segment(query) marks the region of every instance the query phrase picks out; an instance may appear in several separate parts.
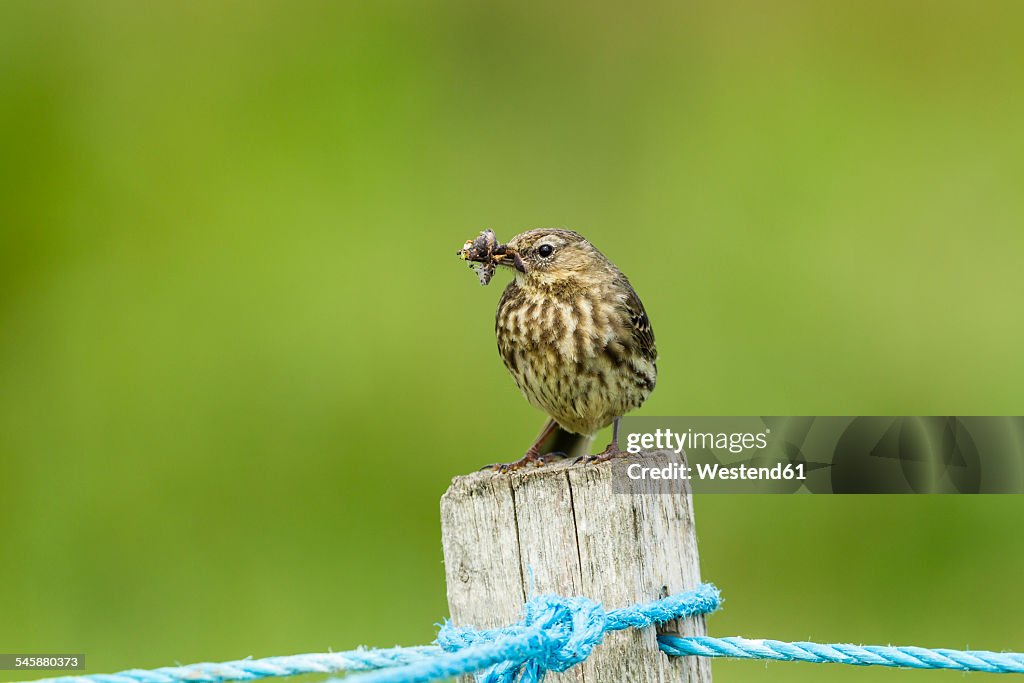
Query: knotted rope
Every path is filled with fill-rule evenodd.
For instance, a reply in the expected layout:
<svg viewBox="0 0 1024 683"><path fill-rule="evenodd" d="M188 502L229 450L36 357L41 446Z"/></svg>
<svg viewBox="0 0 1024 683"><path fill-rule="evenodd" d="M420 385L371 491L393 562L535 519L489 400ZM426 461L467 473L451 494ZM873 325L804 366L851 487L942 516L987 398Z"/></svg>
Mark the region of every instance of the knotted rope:
<svg viewBox="0 0 1024 683"><path fill-rule="evenodd" d="M710 584L702 584L697 589L640 605L606 611L597 603L585 597L568 598L550 595L537 596L525 603L522 621L505 628L479 631L471 628L457 627L447 621L441 626L436 643L445 652L430 660L347 679L353 683L421 683L485 670L478 680L482 683L539 683L548 671L561 672L585 660L594 648L602 642L605 633L633 627L642 628L676 619L713 612L722 603L718 589Z"/></svg>
<svg viewBox="0 0 1024 683"><path fill-rule="evenodd" d="M585 597L535 596L525 604L521 621L505 628L482 630L442 623L434 646L380 649L361 649L336 653L319 653L142 670L135 669L113 674L99 674L46 679L37 683L220 683L313 673L370 672L346 678L344 683L424 683L475 672L480 683L540 683L548 671L562 672L586 660L608 632L652 625L715 611L721 604L720 592L711 584L701 584L697 589L640 605L610 610ZM1024 654L885 646L865 646L732 638L662 636L658 636L659 650L669 655L772 660L1005 673L1024 673Z"/></svg>

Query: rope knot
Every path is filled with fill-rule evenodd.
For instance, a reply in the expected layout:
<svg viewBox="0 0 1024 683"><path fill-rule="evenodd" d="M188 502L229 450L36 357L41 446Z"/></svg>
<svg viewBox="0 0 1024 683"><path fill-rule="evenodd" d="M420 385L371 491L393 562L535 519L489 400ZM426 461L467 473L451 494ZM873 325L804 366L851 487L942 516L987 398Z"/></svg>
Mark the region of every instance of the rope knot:
<svg viewBox="0 0 1024 683"><path fill-rule="evenodd" d="M555 595L542 595L531 598L524 606L522 620L504 628L485 630L456 626L447 620L439 629L436 644L447 653L453 665L445 670L449 676L478 671L477 683L540 683L548 671L562 672L586 660L608 631L648 627L654 624L714 611L720 603L719 591L711 584L702 584L694 590L646 603L607 611L596 601L583 597L563 597Z"/></svg>
<svg viewBox="0 0 1024 683"><path fill-rule="evenodd" d="M585 660L596 646L600 644L607 629L607 614L600 604L585 597L562 597L554 595L541 595L530 599L524 606L523 617L520 622L502 629L478 630L468 627L458 627L447 621L441 625L436 642L445 651L454 653L474 647L511 639L521 644L517 654L510 653L504 662L492 667L477 679L485 683L501 683L542 681L547 671L562 672Z"/></svg>
<svg viewBox="0 0 1024 683"><path fill-rule="evenodd" d="M561 672L587 659L594 647L601 643L606 629L606 613L598 603L585 597L563 597L552 595L541 595L533 598L526 603L524 610L523 626L529 629L535 629L546 642L542 653L533 659L543 670Z"/></svg>

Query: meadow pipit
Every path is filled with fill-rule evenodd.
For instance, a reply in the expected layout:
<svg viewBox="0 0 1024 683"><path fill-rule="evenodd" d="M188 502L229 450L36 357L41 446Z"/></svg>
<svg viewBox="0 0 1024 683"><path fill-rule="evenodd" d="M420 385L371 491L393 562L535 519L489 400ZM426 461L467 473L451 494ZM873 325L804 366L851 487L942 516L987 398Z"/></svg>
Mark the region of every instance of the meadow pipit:
<svg viewBox="0 0 1024 683"><path fill-rule="evenodd" d="M550 417L536 440L521 459L499 468L518 468L531 462L540 463L553 456L585 456L596 432L613 423L613 440L597 458L602 459L618 454L618 427L621 416L643 404L655 386L657 354L653 332L646 311L626 276L586 239L574 231L544 228L523 232L505 244L499 244L489 229L463 247L460 256L476 263L482 284L487 284L497 265L513 269L515 276L503 293L496 313L496 334L500 356L527 400Z"/></svg>

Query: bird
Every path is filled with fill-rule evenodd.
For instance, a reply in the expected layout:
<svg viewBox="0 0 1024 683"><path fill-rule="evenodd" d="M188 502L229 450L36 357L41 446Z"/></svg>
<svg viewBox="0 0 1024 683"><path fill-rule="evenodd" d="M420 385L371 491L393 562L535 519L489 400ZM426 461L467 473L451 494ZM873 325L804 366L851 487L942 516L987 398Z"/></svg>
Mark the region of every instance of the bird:
<svg viewBox="0 0 1024 683"><path fill-rule="evenodd" d="M590 462L605 460L623 454L617 445L620 417L644 404L656 386L658 357L652 325L644 306L627 277L587 239L571 229L539 228L519 233L506 244L495 244L490 231L491 247L480 261L514 270L514 278L505 288L494 316L497 345L502 361L526 399L549 416L537 438L518 461L492 466L503 471L533 464L541 465L557 457L575 456ZM612 424L612 440L602 452L591 457L587 452L597 432Z"/></svg>

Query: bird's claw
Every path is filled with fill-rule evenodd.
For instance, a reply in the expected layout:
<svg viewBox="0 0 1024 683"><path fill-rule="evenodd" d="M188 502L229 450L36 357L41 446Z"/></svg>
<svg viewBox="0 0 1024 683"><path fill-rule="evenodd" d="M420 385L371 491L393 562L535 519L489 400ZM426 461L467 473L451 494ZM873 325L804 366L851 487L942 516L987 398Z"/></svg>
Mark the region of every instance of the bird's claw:
<svg viewBox="0 0 1024 683"><path fill-rule="evenodd" d="M496 472L505 473L517 470L527 466L539 467L554 461L567 457L567 454L562 452L554 452L542 454L532 453L529 452L518 460L508 463L499 463L491 464L481 468L481 471L490 470Z"/></svg>
<svg viewBox="0 0 1024 683"><path fill-rule="evenodd" d="M627 451L622 451L614 444L610 444L605 450L600 453L592 455L585 455L576 459L572 464L596 464L606 462L621 457L632 455Z"/></svg>

